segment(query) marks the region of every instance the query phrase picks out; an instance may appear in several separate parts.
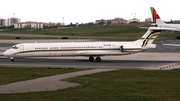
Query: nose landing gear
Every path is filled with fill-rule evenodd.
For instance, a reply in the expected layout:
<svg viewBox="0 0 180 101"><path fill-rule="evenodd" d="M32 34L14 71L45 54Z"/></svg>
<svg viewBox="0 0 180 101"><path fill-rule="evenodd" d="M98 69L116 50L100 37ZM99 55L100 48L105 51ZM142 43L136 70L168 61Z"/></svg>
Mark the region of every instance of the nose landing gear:
<svg viewBox="0 0 180 101"><path fill-rule="evenodd" d="M10 57L10 61L13 62L14 62L14 57Z"/></svg>

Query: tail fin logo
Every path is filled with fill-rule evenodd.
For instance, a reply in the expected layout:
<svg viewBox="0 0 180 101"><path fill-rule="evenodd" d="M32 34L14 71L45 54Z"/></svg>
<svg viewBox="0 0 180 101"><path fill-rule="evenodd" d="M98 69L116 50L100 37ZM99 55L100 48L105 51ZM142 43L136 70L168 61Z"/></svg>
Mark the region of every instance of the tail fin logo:
<svg viewBox="0 0 180 101"><path fill-rule="evenodd" d="M160 18L155 9L153 8L155 7L150 7L153 20L153 23L156 23L156 19L160 19Z"/></svg>
<svg viewBox="0 0 180 101"><path fill-rule="evenodd" d="M153 31L149 32L152 34L150 34L145 38L144 39L142 46L143 47L144 47L148 44L153 44L156 39L159 35L161 31L162 30L156 30L158 31Z"/></svg>
<svg viewBox="0 0 180 101"><path fill-rule="evenodd" d="M149 27L149 30L148 28L147 32L139 39L135 41L140 45L142 46L140 47L145 47L150 44L153 44L156 39L159 35L161 31L162 30L158 27Z"/></svg>

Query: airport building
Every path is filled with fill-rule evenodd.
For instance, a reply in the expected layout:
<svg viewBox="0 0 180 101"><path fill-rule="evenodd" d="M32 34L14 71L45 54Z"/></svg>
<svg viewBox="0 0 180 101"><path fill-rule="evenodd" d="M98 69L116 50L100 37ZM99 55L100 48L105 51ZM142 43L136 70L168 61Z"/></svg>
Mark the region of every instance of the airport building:
<svg viewBox="0 0 180 101"><path fill-rule="evenodd" d="M22 22L21 21L21 19L19 18L9 18L7 19L0 19L0 27L6 26L10 26L14 25L14 23Z"/></svg>
<svg viewBox="0 0 180 101"><path fill-rule="evenodd" d="M7 26L13 26L15 24L13 23L17 23L21 22L21 19L20 18L16 18L12 17L14 18L8 18L7 21Z"/></svg>
<svg viewBox="0 0 180 101"><path fill-rule="evenodd" d="M5 19L0 19L0 27L6 26L5 25Z"/></svg>
<svg viewBox="0 0 180 101"><path fill-rule="evenodd" d="M140 19L134 18L129 20L131 21L129 22L140 22Z"/></svg>
<svg viewBox="0 0 180 101"><path fill-rule="evenodd" d="M150 18L146 18L145 21L145 23L151 23L152 22L152 18L148 17Z"/></svg>
<svg viewBox="0 0 180 101"><path fill-rule="evenodd" d="M43 23L41 22L32 22L30 21L28 22L14 23L14 28L31 28L38 29L43 28Z"/></svg>
<svg viewBox="0 0 180 101"><path fill-rule="evenodd" d="M126 20L122 18L114 18L116 19L106 20L102 19L98 20L96 20L96 24L102 23L103 22L105 24L111 24L115 25L120 24L129 24L131 22L128 20Z"/></svg>
<svg viewBox="0 0 180 101"><path fill-rule="evenodd" d="M126 20L122 18L114 18L116 19L111 19L111 24L115 25L118 24L129 24L131 22L128 20Z"/></svg>
<svg viewBox="0 0 180 101"><path fill-rule="evenodd" d="M106 24L110 22L110 20L109 20L99 19L101 20L96 20L96 24L102 23Z"/></svg>

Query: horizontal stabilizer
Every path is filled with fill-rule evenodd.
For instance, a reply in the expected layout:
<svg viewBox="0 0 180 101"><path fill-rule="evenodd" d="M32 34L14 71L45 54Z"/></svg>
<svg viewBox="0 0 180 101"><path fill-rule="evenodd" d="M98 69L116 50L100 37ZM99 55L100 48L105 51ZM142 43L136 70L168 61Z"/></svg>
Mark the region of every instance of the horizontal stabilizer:
<svg viewBox="0 0 180 101"><path fill-rule="evenodd" d="M151 30L155 30L168 31L173 31L178 29L176 28L167 28L155 27L151 27L151 29ZM146 29L150 28L150 27L138 27L141 28Z"/></svg>
<svg viewBox="0 0 180 101"><path fill-rule="evenodd" d="M138 27L144 29L149 29L149 27Z"/></svg>
<svg viewBox="0 0 180 101"><path fill-rule="evenodd" d="M153 26L157 26L157 24L155 23L150 24Z"/></svg>
<svg viewBox="0 0 180 101"><path fill-rule="evenodd" d="M152 29L155 30L161 30L166 31L177 30L177 28L159 28L157 29Z"/></svg>

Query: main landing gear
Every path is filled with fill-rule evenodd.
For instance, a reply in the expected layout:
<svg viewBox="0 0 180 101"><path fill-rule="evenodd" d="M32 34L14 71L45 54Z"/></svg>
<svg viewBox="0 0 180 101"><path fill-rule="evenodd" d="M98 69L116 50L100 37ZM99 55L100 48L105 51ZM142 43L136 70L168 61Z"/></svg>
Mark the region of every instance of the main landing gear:
<svg viewBox="0 0 180 101"><path fill-rule="evenodd" d="M97 62L100 62L101 60L100 56L99 58L98 56L96 59ZM89 61L94 61L94 57L89 57Z"/></svg>

